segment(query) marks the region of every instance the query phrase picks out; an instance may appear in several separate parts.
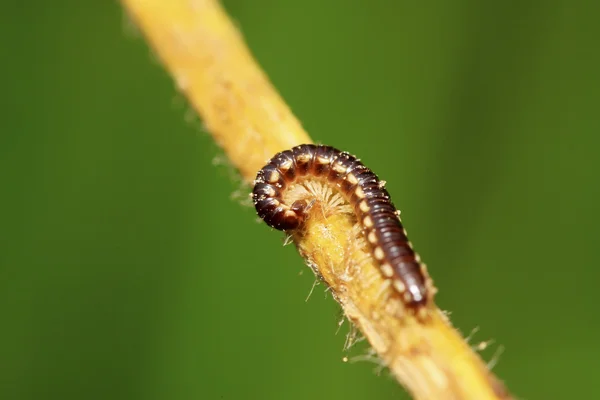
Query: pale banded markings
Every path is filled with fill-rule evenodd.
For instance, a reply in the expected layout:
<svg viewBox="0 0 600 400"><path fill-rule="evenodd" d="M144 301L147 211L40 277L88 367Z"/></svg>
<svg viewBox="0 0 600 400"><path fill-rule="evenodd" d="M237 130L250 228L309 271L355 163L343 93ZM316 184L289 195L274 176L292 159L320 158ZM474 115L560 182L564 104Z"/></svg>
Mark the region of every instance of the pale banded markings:
<svg viewBox="0 0 600 400"><path fill-rule="evenodd" d="M366 200L364 200L359 203L359 208L363 213L367 213L368 212L370 208Z"/></svg>
<svg viewBox="0 0 600 400"><path fill-rule="evenodd" d="M390 278L395 275L394 274L393 268L388 264L387 263L383 263L380 267L384 276L388 278Z"/></svg>
<svg viewBox="0 0 600 400"><path fill-rule="evenodd" d="M292 166L294 161L287 159L281 163L280 164L278 168L283 172L285 172L289 170Z"/></svg>
<svg viewBox="0 0 600 400"><path fill-rule="evenodd" d="M267 182L273 184L279 182L281 175L277 172L275 171L271 171L271 172L267 178Z"/></svg>
<svg viewBox="0 0 600 400"><path fill-rule="evenodd" d="M337 163L333 165L333 170L341 174L346 172L346 167L342 166L344 165L338 164Z"/></svg>
<svg viewBox="0 0 600 400"><path fill-rule="evenodd" d="M381 261L385 258L385 254L382 248L380 247L375 247L373 251L373 254L375 258L379 261Z"/></svg>
<svg viewBox="0 0 600 400"><path fill-rule="evenodd" d="M376 231L370 231L367 236L368 241L372 244L376 244L378 241L377 236L375 232Z"/></svg>
<svg viewBox="0 0 600 400"><path fill-rule="evenodd" d="M400 280L396 279L393 281L393 285L394 287L398 292L403 293L406 291L406 285Z"/></svg>
<svg viewBox="0 0 600 400"><path fill-rule="evenodd" d="M306 154L299 154L297 158L297 162L304 163L306 163L310 161L311 157L310 155Z"/></svg>
<svg viewBox="0 0 600 400"><path fill-rule="evenodd" d="M355 191L356 196L360 199L363 199L365 196L363 189L359 186L358 185Z"/></svg>
<svg viewBox="0 0 600 400"><path fill-rule="evenodd" d="M358 184L358 180L354 174L350 173L346 175L345 179L350 183L353 185L354 185Z"/></svg>
<svg viewBox="0 0 600 400"><path fill-rule="evenodd" d="M359 161L356 157L328 146L307 144L295 147L277 154L257 175L252 196L258 215L271 227L288 232L302 228L304 220L311 217L309 210L315 202L334 203L338 213L355 212L360 231L347 233L357 244L366 239L371 249L370 254L384 280L382 287L392 287L390 300L400 301L406 308L416 310L418 315L426 313L426 307L435 290L419 255L415 253L399 218L400 212L395 208L385 187L386 183ZM316 184L325 188L318 191L309 189ZM307 189L302 192L298 187ZM289 205L284 199L290 199Z"/></svg>

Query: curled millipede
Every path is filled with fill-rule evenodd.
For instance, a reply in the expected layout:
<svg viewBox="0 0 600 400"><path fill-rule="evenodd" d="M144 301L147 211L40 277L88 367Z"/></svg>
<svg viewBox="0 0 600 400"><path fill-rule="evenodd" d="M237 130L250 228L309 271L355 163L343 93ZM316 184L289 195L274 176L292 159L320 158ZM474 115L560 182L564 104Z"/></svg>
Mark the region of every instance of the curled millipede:
<svg viewBox="0 0 600 400"><path fill-rule="evenodd" d="M416 309L425 305L432 294L428 284L428 278L418 256L413 249L399 218L399 213L391 201L383 182L354 156L329 146L308 144L303 144L277 154L258 172L255 182L252 197L257 213L269 226L282 231L291 231L300 227L307 216L306 210L312 205L306 200L297 200L290 204L286 204L283 199L283 194L290 185L312 179L322 180L337 189L353 208L358 220L371 247L372 255L377 262L381 273L386 279L390 279L393 289L400 294L406 307Z"/></svg>

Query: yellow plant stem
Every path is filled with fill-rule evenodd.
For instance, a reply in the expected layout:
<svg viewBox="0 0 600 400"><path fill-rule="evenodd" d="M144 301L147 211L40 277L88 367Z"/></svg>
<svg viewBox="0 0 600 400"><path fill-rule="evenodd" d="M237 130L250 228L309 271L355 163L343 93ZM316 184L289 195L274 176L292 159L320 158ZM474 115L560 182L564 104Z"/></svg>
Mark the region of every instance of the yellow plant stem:
<svg viewBox="0 0 600 400"><path fill-rule="evenodd" d="M251 55L239 32L216 0L122 0L123 4L181 91L200 115L208 130L247 182L252 182L257 171L277 152L311 140ZM323 217L315 206L306 225L292 237L305 260L326 282L348 318L358 326L378 354L401 384L417 399L456 400L493 400L511 398L502 384L491 373L479 357L454 329L441 311L432 303L427 310L427 318L417 318L407 313L390 312L391 294L367 249L356 240L356 224L351 215L343 213Z"/></svg>

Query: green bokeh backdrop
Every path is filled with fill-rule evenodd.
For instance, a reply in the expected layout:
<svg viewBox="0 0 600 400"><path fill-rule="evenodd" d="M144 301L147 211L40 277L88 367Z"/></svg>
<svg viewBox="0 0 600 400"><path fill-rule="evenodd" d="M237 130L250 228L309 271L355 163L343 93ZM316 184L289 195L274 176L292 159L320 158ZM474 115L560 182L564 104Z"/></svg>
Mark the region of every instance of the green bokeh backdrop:
<svg viewBox="0 0 600 400"><path fill-rule="evenodd" d="M376 376L373 363L342 363L346 324L336 336L340 311L332 299L324 296L322 286L305 302L314 278L291 247L282 248L280 235L255 222L254 212L231 196L241 188L227 167L213 164L224 157L186 104L115 2L65 0L61 2L3 2L0 18L2 94L0 148L0 399L408 399L386 372ZM387 183L411 236L441 290L438 301L463 333L480 326L474 341L495 339L496 344L482 354L489 361L500 344L505 350L494 370L521 399L600 398L597 374L600 335L599 306L600 145L597 5L561 0L517 2L366 0L247 1L231 0L225 3L266 71L315 140L359 154ZM349 356L363 355L367 349L359 346Z"/></svg>

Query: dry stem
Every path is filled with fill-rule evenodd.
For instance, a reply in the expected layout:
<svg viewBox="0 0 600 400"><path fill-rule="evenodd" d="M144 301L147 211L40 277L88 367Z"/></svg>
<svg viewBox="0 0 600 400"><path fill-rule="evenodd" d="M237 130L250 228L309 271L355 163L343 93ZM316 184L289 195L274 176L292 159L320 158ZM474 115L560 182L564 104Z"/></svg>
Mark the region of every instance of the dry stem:
<svg viewBox="0 0 600 400"><path fill-rule="evenodd" d="M265 161L277 152L311 140L254 60L239 33L216 0L121 0L181 90L199 113L207 128L247 182L251 182ZM301 255L327 283L349 318L359 327L375 350L396 377L416 399L486 400L511 398L502 384L491 374L486 366L454 329L441 311L433 304L429 310L429 318L423 321L407 315L400 318L389 312L389 294L382 290L384 283L373 260L363 246L354 245L355 222L350 215L342 213L325 218L315 210L302 233L295 234L294 239Z"/></svg>

